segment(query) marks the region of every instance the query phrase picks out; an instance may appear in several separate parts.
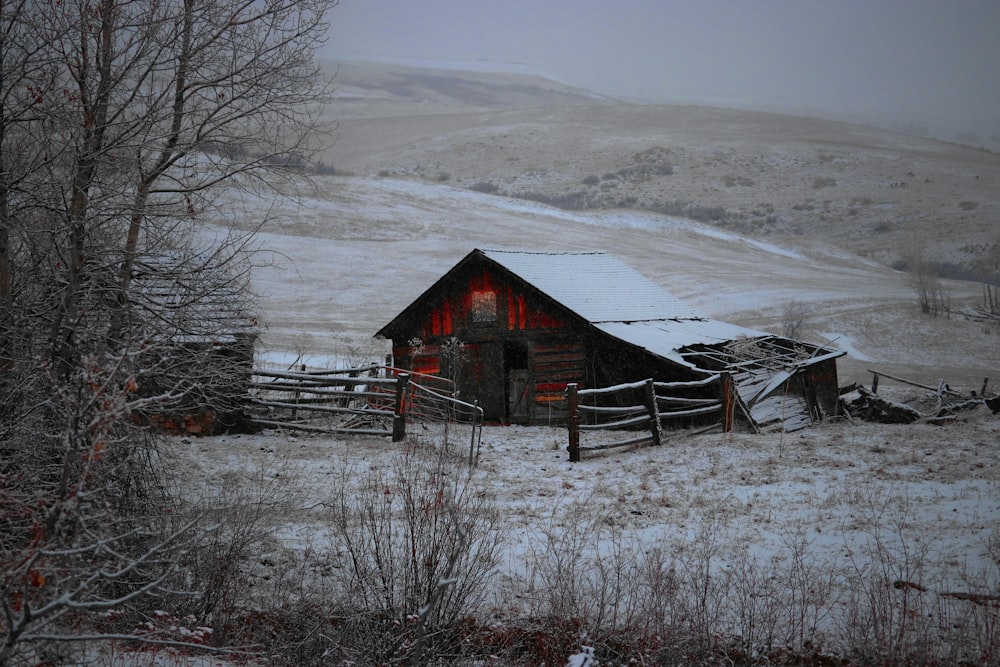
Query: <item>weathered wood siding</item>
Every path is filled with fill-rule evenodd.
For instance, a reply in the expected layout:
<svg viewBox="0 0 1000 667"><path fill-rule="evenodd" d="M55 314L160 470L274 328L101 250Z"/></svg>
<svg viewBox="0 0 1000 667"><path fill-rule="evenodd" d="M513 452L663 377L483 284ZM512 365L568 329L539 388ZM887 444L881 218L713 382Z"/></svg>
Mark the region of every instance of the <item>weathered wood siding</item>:
<svg viewBox="0 0 1000 667"><path fill-rule="evenodd" d="M578 332L569 332L567 319L557 313L539 296L483 266L456 276L431 302L430 307L413 320L409 328L412 333L406 340L394 340L393 351L396 365L421 373L449 376L456 381L463 400L479 400L488 419L507 421L512 418L537 423L566 418L562 403L567 382L586 384L586 349Z"/></svg>
<svg viewBox="0 0 1000 667"><path fill-rule="evenodd" d="M534 382L534 422L563 421L567 415L564 404L565 390L568 383L576 383L580 386L588 386L587 378L586 349L581 340L554 340L550 342L543 341L536 343L533 348L531 372Z"/></svg>

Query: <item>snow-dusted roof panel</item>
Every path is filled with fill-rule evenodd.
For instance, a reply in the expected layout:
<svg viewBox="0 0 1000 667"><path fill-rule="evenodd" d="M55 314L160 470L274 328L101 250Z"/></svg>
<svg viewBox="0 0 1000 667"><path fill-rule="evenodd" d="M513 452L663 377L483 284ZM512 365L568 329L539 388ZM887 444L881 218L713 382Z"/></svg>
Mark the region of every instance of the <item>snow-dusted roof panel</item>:
<svg viewBox="0 0 1000 667"><path fill-rule="evenodd" d="M542 253L482 250L485 256L532 285L591 323L610 322L629 322L649 320L692 319L700 317L691 307L613 256L605 253Z"/></svg>
<svg viewBox="0 0 1000 667"><path fill-rule="evenodd" d="M681 356L680 349L700 343L709 345L727 342L745 336L756 338L770 335L763 332L716 320L702 319L677 321L671 320L632 322L609 322L596 324L597 329L623 341L646 350L651 353L683 365L694 368L693 364Z"/></svg>

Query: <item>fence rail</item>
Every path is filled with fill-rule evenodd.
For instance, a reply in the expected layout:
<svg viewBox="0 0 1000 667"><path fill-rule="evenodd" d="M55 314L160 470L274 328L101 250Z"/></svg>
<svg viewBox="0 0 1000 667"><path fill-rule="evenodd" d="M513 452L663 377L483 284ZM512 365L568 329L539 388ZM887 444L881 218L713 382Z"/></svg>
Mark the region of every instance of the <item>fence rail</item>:
<svg viewBox="0 0 1000 667"><path fill-rule="evenodd" d="M698 433L720 428L725 432L732 429L733 392L730 374L720 373L701 380L680 382L657 382L651 379L601 388L581 389L575 384L569 384L566 391L569 416L567 423L569 461L579 461L581 452L623 447L664 444L664 426L686 427L685 434ZM609 435L594 444L581 445L581 433L616 432L623 435L616 439L608 440Z"/></svg>
<svg viewBox="0 0 1000 667"><path fill-rule="evenodd" d="M391 410L372 404L372 400L395 383L393 379L380 376L379 366L373 365L357 368L327 369L307 369L304 365L297 370L282 370L255 369L249 383L248 416L252 422L262 426L275 427L308 432L384 435L388 433L386 425L392 417Z"/></svg>
<svg viewBox="0 0 1000 667"><path fill-rule="evenodd" d="M420 423L420 435L446 447L458 437L461 427L469 427L470 464L477 460L483 420L483 409L455 398L454 384L447 379L386 366L374 365L350 369L276 370L256 369L249 383L248 416L253 423L263 426L318 433L391 436L395 442L406 438L407 423Z"/></svg>

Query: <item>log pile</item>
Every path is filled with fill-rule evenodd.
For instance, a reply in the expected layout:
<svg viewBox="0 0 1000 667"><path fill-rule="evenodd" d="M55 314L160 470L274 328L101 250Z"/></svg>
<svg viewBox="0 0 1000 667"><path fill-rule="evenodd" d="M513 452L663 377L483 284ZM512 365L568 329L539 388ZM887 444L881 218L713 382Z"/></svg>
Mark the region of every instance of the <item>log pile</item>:
<svg viewBox="0 0 1000 667"><path fill-rule="evenodd" d="M994 414L1000 413L1000 395L986 396L990 380L985 378L980 392L974 390L966 394L952 389L949 384L942 381L934 387L868 369L874 375L871 389L857 384L842 391L842 395L857 393L858 397L849 403L841 399L845 415L882 423L908 424L917 422L941 425L957 421L962 413L970 412L985 406ZM893 400L877 393L880 377L929 391L925 401L912 404Z"/></svg>

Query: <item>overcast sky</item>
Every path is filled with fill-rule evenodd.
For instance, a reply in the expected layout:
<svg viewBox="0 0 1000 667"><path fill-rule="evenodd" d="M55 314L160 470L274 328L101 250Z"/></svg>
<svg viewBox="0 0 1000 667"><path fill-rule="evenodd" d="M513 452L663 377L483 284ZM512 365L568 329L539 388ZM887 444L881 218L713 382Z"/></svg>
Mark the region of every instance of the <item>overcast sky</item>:
<svg viewBox="0 0 1000 667"><path fill-rule="evenodd" d="M814 106L836 111L919 111L914 116L939 115L974 118L1000 128L1000 0L620 0L342 0L329 16L332 27L324 55L458 61L486 60L529 65L561 81L608 94L757 106Z"/></svg>

